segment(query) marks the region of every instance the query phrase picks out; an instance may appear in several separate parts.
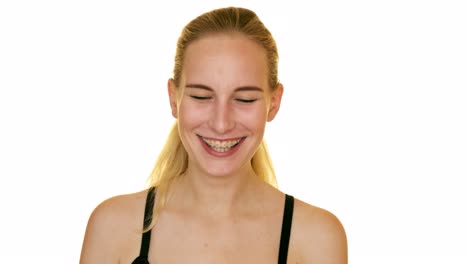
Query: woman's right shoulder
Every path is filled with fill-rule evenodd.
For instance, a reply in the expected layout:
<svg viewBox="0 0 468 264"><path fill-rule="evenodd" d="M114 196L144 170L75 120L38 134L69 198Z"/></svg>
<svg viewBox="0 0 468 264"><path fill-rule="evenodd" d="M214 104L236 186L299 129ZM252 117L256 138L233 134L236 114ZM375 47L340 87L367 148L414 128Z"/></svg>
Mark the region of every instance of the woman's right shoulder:
<svg viewBox="0 0 468 264"><path fill-rule="evenodd" d="M92 212L89 221L95 224L107 226L112 226L116 225L120 226L123 224L127 225L139 215L141 214L141 219L143 215L146 199L147 190L139 192L114 196L107 199L98 204Z"/></svg>
<svg viewBox="0 0 468 264"><path fill-rule="evenodd" d="M119 256L115 255L121 248L125 246L126 241L131 240L133 236L140 237L143 223L144 211L148 190L144 190L139 192L114 196L107 199L98 204L94 209L91 214L88 221L84 238L80 263L103 261L102 263L113 262L118 262ZM106 256L105 261L98 256Z"/></svg>

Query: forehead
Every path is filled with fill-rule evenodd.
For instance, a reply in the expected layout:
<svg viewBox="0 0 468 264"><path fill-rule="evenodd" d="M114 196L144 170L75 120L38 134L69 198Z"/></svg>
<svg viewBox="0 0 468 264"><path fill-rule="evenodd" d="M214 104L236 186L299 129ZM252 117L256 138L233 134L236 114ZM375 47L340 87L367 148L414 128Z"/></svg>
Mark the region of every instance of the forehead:
<svg viewBox="0 0 468 264"><path fill-rule="evenodd" d="M218 34L203 37L191 43L187 48L184 60L182 76L183 82L188 83L198 83L208 85L211 87L233 87L247 85L254 85L264 87L268 84L268 67L267 63L266 52L262 46L240 34Z"/></svg>

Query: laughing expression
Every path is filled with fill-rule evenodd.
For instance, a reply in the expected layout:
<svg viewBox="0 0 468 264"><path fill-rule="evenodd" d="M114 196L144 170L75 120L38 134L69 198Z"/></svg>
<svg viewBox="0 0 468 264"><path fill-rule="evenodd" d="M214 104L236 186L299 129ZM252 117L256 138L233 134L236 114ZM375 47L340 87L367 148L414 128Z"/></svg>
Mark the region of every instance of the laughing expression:
<svg viewBox="0 0 468 264"><path fill-rule="evenodd" d="M272 92L268 80L268 67L265 49L255 42L239 34L219 34L203 37L189 44L186 51L180 85L176 88L173 81L169 80L169 93L173 115L178 119L179 133L183 144L189 155L189 163L188 172L197 173L213 176L234 175L252 170L250 162L263 138L266 122L273 119L278 109L281 98L282 88Z"/></svg>

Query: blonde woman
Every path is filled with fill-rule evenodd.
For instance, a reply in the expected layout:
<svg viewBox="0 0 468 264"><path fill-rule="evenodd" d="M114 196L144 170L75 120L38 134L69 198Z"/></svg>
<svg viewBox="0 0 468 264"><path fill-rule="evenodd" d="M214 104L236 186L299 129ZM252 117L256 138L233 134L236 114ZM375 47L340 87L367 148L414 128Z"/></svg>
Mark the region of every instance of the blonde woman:
<svg viewBox="0 0 468 264"><path fill-rule="evenodd" d="M84 240L80 263L84 264L127 263L214 263L257 264L286 263L347 264L347 244L345 232L339 220L330 212L298 200L278 190L274 173L263 138L266 122L273 121L280 107L284 87L278 81L278 53L273 37L254 12L246 9L230 7L210 11L194 19L183 30L177 44L173 76L168 82L168 91L170 106L176 122L151 174L149 188L138 193L112 197L96 207L89 220Z"/></svg>

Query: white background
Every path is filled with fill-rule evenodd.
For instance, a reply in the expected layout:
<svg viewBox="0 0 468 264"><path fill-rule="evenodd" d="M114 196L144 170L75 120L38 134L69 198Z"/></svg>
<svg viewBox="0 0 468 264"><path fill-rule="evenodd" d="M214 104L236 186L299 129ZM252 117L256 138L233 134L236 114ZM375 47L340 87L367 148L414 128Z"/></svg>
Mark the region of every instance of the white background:
<svg viewBox="0 0 468 264"><path fill-rule="evenodd" d="M162 4L152 1L11 1L0 2L0 216L1 263L78 263L86 222L95 206L107 197L141 190L173 122L166 96L166 81L171 75L176 40L183 26L194 17L213 8L231 5L248 7L255 11L275 36L280 50L280 79L285 85L284 101L277 119L268 124L266 137L276 169L281 189L305 201L330 210L342 220L348 234L350 263L468 263L467 186L463 181L468 175L468 9L459 1L363 1L311 1L305 2L283 1L279 3L256 1L166 1Z"/></svg>

